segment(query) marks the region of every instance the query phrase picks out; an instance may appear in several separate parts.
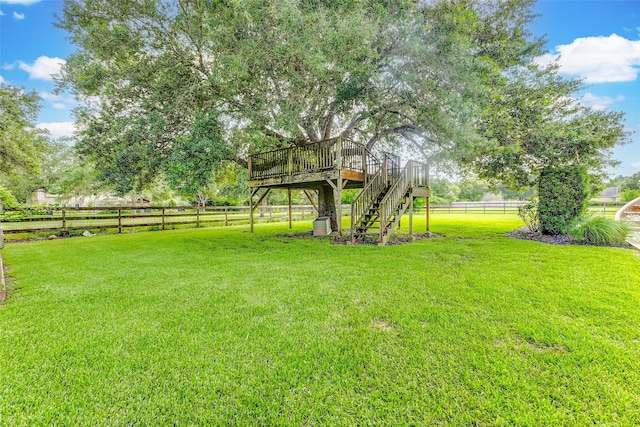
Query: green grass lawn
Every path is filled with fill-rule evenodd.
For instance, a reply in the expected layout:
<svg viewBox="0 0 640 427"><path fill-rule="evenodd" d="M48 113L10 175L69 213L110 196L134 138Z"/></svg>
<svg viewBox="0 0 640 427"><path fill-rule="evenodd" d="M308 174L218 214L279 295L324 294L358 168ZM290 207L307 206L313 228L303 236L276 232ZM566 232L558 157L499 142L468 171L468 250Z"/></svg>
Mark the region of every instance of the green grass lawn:
<svg viewBox="0 0 640 427"><path fill-rule="evenodd" d="M56 240L7 245L3 251L11 276L12 296L0 310L0 426L38 425L389 425L636 425L640 423L640 255L632 250L577 246L555 246L506 238L503 233L521 225L516 216L440 215L433 218L432 230L445 236L404 245L386 247L333 245L328 238L289 238L276 235L288 232L285 224L258 225L253 235L245 227L199 229ZM296 222L295 231L311 230L311 222Z"/></svg>

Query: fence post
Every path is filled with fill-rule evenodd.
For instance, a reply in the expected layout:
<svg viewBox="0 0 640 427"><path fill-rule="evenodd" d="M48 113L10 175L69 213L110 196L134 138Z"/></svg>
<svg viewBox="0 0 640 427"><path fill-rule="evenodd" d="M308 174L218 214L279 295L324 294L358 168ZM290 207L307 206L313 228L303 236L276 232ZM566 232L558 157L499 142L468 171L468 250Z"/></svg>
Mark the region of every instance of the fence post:
<svg viewBox="0 0 640 427"><path fill-rule="evenodd" d="M118 208L118 234L121 234L122 232L122 209L120 208Z"/></svg>
<svg viewBox="0 0 640 427"><path fill-rule="evenodd" d="M196 211L197 221L196 228L199 228L200 226L200 208L198 207L197 206Z"/></svg>
<svg viewBox="0 0 640 427"><path fill-rule="evenodd" d="M4 269L1 250L3 249L4 245L4 238L3 229L0 225L0 289L4 291L6 291L6 286L4 274ZM0 215L4 214L3 213L3 204L0 200Z"/></svg>
<svg viewBox="0 0 640 427"><path fill-rule="evenodd" d="M503 203L503 213L507 214L506 213L506 203Z"/></svg>
<svg viewBox="0 0 640 427"><path fill-rule="evenodd" d="M1 251L0 254L0 289L4 291L6 291L6 286L4 274L4 270L2 256Z"/></svg>
<svg viewBox="0 0 640 427"><path fill-rule="evenodd" d="M225 207L224 211L225 219L225 227L228 226L228 207Z"/></svg>
<svg viewBox="0 0 640 427"><path fill-rule="evenodd" d="M62 230L63 234L65 232L67 227L66 226L66 212L64 208L62 210Z"/></svg>
<svg viewBox="0 0 640 427"><path fill-rule="evenodd" d="M165 228L165 210L166 209L162 208L162 212L161 216L162 220L162 229L164 232Z"/></svg>
<svg viewBox="0 0 640 427"><path fill-rule="evenodd" d="M4 244L4 240L3 229L0 224L0 251L3 248ZM3 215L3 203L4 202L0 201L0 215ZM0 223L1 223L2 219L1 217L0 219ZM2 271L0 271L0 272L1 275L2 273ZM2 268L0 265L0 270Z"/></svg>

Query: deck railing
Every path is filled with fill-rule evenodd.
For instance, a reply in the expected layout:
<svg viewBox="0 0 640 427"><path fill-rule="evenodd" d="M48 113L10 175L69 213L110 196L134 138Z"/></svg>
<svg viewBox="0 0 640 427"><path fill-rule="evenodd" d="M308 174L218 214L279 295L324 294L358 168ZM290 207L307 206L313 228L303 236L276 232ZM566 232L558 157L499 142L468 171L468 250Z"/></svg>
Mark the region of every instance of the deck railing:
<svg viewBox="0 0 640 427"><path fill-rule="evenodd" d="M249 172L250 180L262 179L293 175L303 173L310 173L333 169L346 169L366 173L371 173L378 161L363 145L347 139L336 138L328 140L301 146L294 146L251 155L249 159Z"/></svg>

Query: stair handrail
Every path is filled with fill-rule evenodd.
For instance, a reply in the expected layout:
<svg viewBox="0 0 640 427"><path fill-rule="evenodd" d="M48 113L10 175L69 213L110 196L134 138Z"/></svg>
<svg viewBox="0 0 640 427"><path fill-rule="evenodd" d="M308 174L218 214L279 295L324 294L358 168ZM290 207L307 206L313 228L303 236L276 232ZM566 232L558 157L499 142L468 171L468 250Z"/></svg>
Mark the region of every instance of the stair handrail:
<svg viewBox="0 0 640 427"><path fill-rule="evenodd" d="M387 186L386 177L386 158L379 166L377 170L369 179L368 183L353 201L351 205L351 237L353 240L356 226L363 218L375 201L386 187Z"/></svg>
<svg viewBox="0 0 640 427"><path fill-rule="evenodd" d="M380 203L380 241L383 241L383 238L387 231L387 227L390 219L394 212L398 207L402 198L406 195L407 191L415 184L420 185L428 185L428 165L410 160L409 160L401 172L397 181L393 183Z"/></svg>

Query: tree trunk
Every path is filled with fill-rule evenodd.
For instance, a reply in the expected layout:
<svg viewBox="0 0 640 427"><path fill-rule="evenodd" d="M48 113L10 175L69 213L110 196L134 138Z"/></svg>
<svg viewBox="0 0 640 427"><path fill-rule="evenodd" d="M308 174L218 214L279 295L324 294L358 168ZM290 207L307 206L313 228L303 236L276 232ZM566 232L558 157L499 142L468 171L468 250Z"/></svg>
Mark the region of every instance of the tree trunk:
<svg viewBox="0 0 640 427"><path fill-rule="evenodd" d="M334 190L329 184L323 185L319 188L318 209L319 216L326 216L330 217L331 223L331 228L333 232L338 230L336 207L334 196Z"/></svg>

